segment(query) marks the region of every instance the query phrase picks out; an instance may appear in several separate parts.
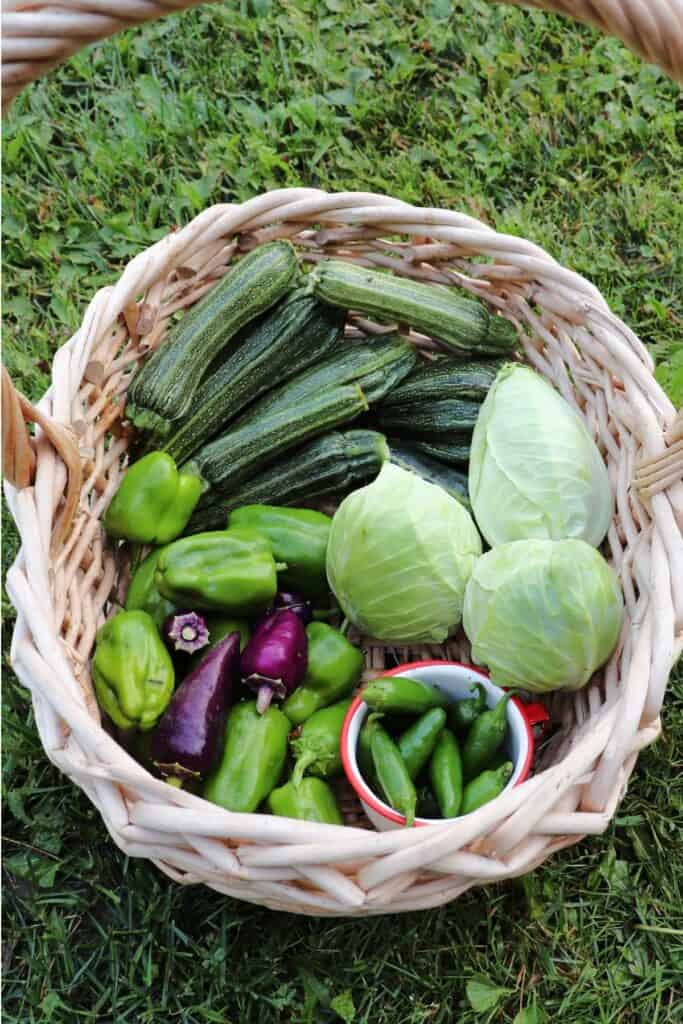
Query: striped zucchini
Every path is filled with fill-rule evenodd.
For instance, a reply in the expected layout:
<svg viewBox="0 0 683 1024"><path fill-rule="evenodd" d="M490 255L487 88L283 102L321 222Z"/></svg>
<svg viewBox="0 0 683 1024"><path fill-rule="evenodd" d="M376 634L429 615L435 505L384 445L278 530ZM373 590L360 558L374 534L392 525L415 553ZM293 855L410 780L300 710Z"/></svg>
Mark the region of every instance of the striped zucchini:
<svg viewBox="0 0 683 1024"><path fill-rule="evenodd" d="M417 358L413 346L392 335L376 341L344 345L338 352L319 365L292 379L273 392L267 394L247 410L227 432L201 448L187 466L200 475L212 490L228 496L236 486L273 460L282 452L355 417L368 408L369 402L381 399L387 390L410 372ZM205 491L202 499L205 503L211 499Z"/></svg>
<svg viewBox="0 0 683 1024"><path fill-rule="evenodd" d="M420 404L438 399L466 399L474 401L483 401L493 383L502 364L500 361L492 360L476 362L460 363L446 357L435 362L418 366L401 384L387 395L381 404L383 408L415 402Z"/></svg>
<svg viewBox="0 0 683 1024"><path fill-rule="evenodd" d="M407 438L420 438L445 440L450 443L456 439L456 435L471 434L481 407L479 403L463 399L442 399L420 404L409 402L401 405L395 404L388 407L378 407L372 419L384 433Z"/></svg>
<svg viewBox="0 0 683 1024"><path fill-rule="evenodd" d="M266 395L244 413L237 424L257 420L282 408L295 410L298 403L329 387L355 382L360 382L369 404L379 402L387 393L410 373L417 361L417 355L413 346L396 334L389 334L373 340L347 341L333 355Z"/></svg>
<svg viewBox="0 0 683 1024"><path fill-rule="evenodd" d="M129 390L126 414L136 427L151 434L154 441L166 437L173 422L186 415L192 406L195 393L204 374L217 355L243 326L274 304L293 284L298 272L297 258L290 242L278 241L257 248L241 259L207 295L191 309L173 329L166 340L137 373Z"/></svg>
<svg viewBox="0 0 683 1024"><path fill-rule="evenodd" d="M512 352L516 341L515 329L510 322L492 313L479 301L461 296L446 286L431 285L337 260L325 260L317 264L310 274L313 290L323 301L372 316L384 321L404 323L441 341L457 352L468 354L476 353L500 355Z"/></svg>
<svg viewBox="0 0 683 1024"><path fill-rule="evenodd" d="M181 464L252 401L272 386L274 381L282 382L326 356L343 340L345 313L320 302L315 297L299 289L286 298L276 307L242 330L214 373L198 386L192 410L182 419L174 424L172 434L162 446Z"/></svg>
<svg viewBox="0 0 683 1024"><path fill-rule="evenodd" d="M398 445L392 442L390 446L390 461L399 467L415 473L427 482L439 486L456 499L469 508L468 480L467 475L413 450L409 445Z"/></svg>
<svg viewBox="0 0 683 1024"><path fill-rule="evenodd" d="M237 424L229 431L200 449L193 460L186 464L186 469L201 476L207 486L197 508L210 502L213 491L227 496L243 481L274 460L283 452L342 423L351 421L368 408L366 398L359 384L353 383L328 388L295 407L288 406L255 420Z"/></svg>
<svg viewBox="0 0 683 1024"><path fill-rule="evenodd" d="M469 439L463 437L451 442L444 440L425 440L414 438L405 438L404 443L408 445L416 452L449 465L467 464L469 462L470 450Z"/></svg>
<svg viewBox="0 0 683 1024"><path fill-rule="evenodd" d="M383 435L370 430L351 430L344 432L334 431L310 442L243 483L225 499L216 494L196 510L188 528L191 533L223 526L230 510L248 504L269 504L292 505L303 503L309 504L326 497L342 495L360 485L375 478L384 462L389 458L389 450Z"/></svg>

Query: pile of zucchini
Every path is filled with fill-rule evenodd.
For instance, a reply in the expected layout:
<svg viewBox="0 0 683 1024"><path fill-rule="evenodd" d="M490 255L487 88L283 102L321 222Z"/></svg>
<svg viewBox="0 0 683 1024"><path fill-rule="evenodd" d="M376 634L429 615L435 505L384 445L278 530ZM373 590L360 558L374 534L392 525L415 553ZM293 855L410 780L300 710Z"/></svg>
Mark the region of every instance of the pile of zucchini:
<svg viewBox="0 0 683 1024"><path fill-rule="evenodd" d="M166 341L141 368L128 391L127 416L138 432L138 451L161 448L202 477L205 489L190 526L196 532L224 523L227 511L245 503L297 504L343 493L374 477L388 457L466 500L466 465L471 433L481 404L503 358L512 352L516 340L513 326L473 299L460 297L445 287L429 285L330 259L303 275L291 243L277 240L249 252L171 331ZM349 309L391 324L408 325L439 340L448 353L429 365L419 360L415 348L397 332L353 340L343 338ZM354 429L340 430L360 418Z"/></svg>

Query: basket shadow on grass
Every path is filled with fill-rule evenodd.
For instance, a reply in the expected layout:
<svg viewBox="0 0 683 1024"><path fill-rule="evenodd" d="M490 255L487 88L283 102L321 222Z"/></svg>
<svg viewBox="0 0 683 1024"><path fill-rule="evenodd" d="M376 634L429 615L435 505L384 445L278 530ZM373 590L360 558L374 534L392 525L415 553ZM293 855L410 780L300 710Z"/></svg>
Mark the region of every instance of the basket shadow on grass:
<svg viewBox="0 0 683 1024"><path fill-rule="evenodd" d="M609 832L558 854L534 873L510 883L474 890L444 909L353 921L305 918L273 912L221 896L201 886L182 887L165 878L151 863L126 858L114 845L89 800L47 761L33 724L26 694L6 667L3 689L5 814L4 839L4 1009L7 1022L159 1023L166 1020L314 1024L343 1020L373 1024L442 1024L488 1020L524 1024L556 1019L568 1024L597 1020L639 1024L648 1017L660 1023L682 1021L676 989L683 974L683 865L673 856L683 823L683 675L679 666L667 697L665 737L642 754L632 785ZM6 666L12 610L4 603L4 650ZM12 526L6 520L4 555L13 547Z"/></svg>

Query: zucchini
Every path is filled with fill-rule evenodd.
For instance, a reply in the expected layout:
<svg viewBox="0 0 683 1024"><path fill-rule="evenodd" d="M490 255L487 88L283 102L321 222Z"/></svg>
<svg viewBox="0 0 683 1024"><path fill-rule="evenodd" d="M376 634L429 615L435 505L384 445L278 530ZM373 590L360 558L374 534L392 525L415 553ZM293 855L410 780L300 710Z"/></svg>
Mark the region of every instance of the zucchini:
<svg viewBox="0 0 683 1024"><path fill-rule="evenodd" d="M409 444L411 448L416 452L450 465L468 464L470 454L470 445L464 436L452 442L440 439L436 440L404 439L405 444Z"/></svg>
<svg viewBox="0 0 683 1024"><path fill-rule="evenodd" d="M427 482L438 485L468 508L470 507L467 475L460 472L431 458L413 450L410 446L398 445L392 442L390 446L390 461L401 468L415 473Z"/></svg>
<svg viewBox="0 0 683 1024"><path fill-rule="evenodd" d="M227 496L243 481L274 460L284 451L331 428L355 418L368 408L366 398L359 384L351 383L328 388L302 402L298 407L285 406L268 415L244 423L240 421L229 431L200 449L193 460L186 464L186 468L203 479L205 486L198 508L210 501L214 491Z"/></svg>
<svg viewBox="0 0 683 1024"><path fill-rule="evenodd" d="M388 434L395 434L401 437L445 440L450 443L454 440L454 435L471 434L481 407L479 403L464 399L441 399L421 404L409 403L378 407L373 418L380 430Z"/></svg>
<svg viewBox="0 0 683 1024"><path fill-rule="evenodd" d="M389 449L383 435L369 430L350 430L345 432L334 431L310 442L243 483L226 498L215 495L195 512L188 527L188 532L198 532L223 526L227 515L232 509L248 504L267 504L294 505L300 503L310 504L322 498L341 495L374 478L389 457Z"/></svg>
<svg viewBox="0 0 683 1024"><path fill-rule="evenodd" d="M438 339L459 353L510 354L515 346L517 333L510 322L492 313L479 301L464 297L446 286L423 283L337 260L323 260L310 273L313 291L324 301L392 322L406 323L417 330Z"/></svg>
<svg viewBox="0 0 683 1024"><path fill-rule="evenodd" d="M178 463L182 463L255 398L273 386L274 381L283 382L318 359L329 354L343 339L345 313L321 302L300 288L283 300L276 307L242 330L214 373L198 386L191 411L173 425L173 432L162 446Z"/></svg>
<svg viewBox="0 0 683 1024"><path fill-rule="evenodd" d="M221 350L243 326L275 303L292 285L298 272L298 263L291 242L277 241L257 248L241 259L207 295L191 309L171 331L166 341L152 355L136 375L128 392L126 415L138 429L149 432L156 441L168 435L172 422L186 415L192 406L194 395L204 373Z"/></svg>
<svg viewBox="0 0 683 1024"><path fill-rule="evenodd" d="M238 425L263 418L281 409L295 410L299 402L319 393L329 387L356 382L361 385L369 404L380 401L390 390L407 376L415 366L418 358L415 348L397 334L389 334L373 340L346 341L335 354L291 380L279 388L270 392L249 408L238 421Z"/></svg>
<svg viewBox="0 0 683 1024"><path fill-rule="evenodd" d="M502 362L494 360L464 363L459 363L445 357L433 363L420 365L396 388L387 395L382 404L383 408L414 402L420 404L438 399L466 399L476 401L483 401L496 378Z"/></svg>

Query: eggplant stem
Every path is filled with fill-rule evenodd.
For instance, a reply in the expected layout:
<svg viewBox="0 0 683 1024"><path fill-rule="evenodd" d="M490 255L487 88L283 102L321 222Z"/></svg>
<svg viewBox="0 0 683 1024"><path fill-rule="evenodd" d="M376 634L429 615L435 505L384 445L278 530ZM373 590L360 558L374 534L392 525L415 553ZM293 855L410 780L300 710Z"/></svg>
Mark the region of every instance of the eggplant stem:
<svg viewBox="0 0 683 1024"><path fill-rule="evenodd" d="M263 714L270 706L273 695L273 686L269 683L264 683L259 688L257 694L256 709L259 714Z"/></svg>

